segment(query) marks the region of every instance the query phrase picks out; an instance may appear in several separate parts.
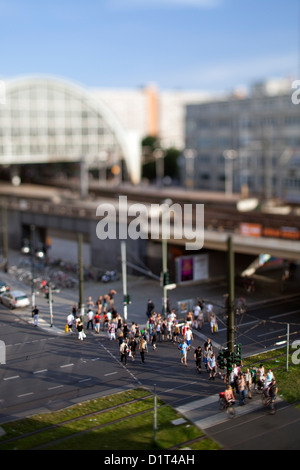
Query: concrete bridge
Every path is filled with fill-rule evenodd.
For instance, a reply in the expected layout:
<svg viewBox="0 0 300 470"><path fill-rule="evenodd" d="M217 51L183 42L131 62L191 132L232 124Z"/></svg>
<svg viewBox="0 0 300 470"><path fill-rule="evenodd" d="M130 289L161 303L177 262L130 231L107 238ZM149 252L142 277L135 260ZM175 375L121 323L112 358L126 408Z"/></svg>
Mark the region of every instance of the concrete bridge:
<svg viewBox="0 0 300 470"><path fill-rule="evenodd" d="M24 239L30 237L30 227L35 226L36 243L46 246L49 238L51 239L51 249L49 253L52 257L66 256L72 261L77 261L77 237L80 232L84 237L84 252L85 264L106 269L120 269L120 242L118 238L99 240L96 229L100 219L96 212L100 204L108 204L116 208L116 220L119 227L119 197L115 194L108 195L104 190L104 196L99 194L86 200L81 200L77 193L72 190L29 185L15 187L1 183L0 198L5 204L7 216L7 228L9 248L20 249ZM203 248L197 253L204 253L208 251L223 253L216 264L224 265L228 236L232 237L235 253L245 257L244 269L262 254L296 261L300 261L300 223L296 213L287 215L269 214L255 211L237 212L235 200L213 201L211 195L207 195L208 202L198 197L197 201L204 201ZM127 261L137 265L137 260L150 260L150 265L156 257L157 271L161 264L161 251L162 229L160 221L156 238L151 240L150 225L140 228L142 235L137 240L127 239L128 252L133 254ZM184 231L181 239L175 238L171 227L171 233L168 239L169 253L172 262L177 257L196 253L196 251L186 252L186 244L191 241L189 233ZM158 206L158 193L155 191L152 203L150 196L144 198L148 201L143 205L150 211ZM128 205L134 204L136 200L128 190L127 198ZM179 201L180 192L171 194L173 204ZM181 197L182 204L191 200L191 195L187 194L185 199ZM120 194L126 194L125 188L113 188ZM130 223L135 218L131 215L126 223ZM191 230L195 235L195 219ZM174 219L171 215L171 220L174 228ZM143 193L138 196L143 200Z"/></svg>

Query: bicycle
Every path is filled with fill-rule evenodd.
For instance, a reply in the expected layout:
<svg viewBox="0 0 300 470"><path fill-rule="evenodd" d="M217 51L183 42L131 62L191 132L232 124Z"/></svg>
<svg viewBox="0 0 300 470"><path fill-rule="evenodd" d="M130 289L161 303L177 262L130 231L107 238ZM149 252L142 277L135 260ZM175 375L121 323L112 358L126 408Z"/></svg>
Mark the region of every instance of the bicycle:
<svg viewBox="0 0 300 470"><path fill-rule="evenodd" d="M264 406L270 410L270 414L274 414L276 413L276 409L275 404L276 397L277 396L273 397L269 395L265 395L265 393L263 393L262 396L262 402Z"/></svg>

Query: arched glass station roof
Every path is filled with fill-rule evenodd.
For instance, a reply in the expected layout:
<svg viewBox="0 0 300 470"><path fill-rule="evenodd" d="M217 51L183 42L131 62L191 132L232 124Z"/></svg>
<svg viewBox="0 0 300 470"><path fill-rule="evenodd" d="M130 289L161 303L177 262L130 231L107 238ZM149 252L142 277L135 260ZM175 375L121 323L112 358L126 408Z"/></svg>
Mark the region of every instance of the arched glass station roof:
<svg viewBox="0 0 300 470"><path fill-rule="evenodd" d="M136 135L125 130L108 107L85 88L57 78L28 77L5 82L5 94L0 105L0 164L4 165L64 162L75 162L85 159L90 166L95 167L100 164L114 165L124 158L129 176L133 183L138 183L140 179L140 143Z"/></svg>

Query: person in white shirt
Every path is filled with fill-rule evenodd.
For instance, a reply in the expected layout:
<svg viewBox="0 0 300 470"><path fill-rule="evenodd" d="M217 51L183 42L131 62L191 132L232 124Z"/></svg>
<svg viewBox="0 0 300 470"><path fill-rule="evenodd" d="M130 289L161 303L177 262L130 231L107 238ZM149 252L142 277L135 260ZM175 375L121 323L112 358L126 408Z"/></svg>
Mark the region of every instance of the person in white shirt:
<svg viewBox="0 0 300 470"><path fill-rule="evenodd" d="M201 310L199 305L195 305L193 309L193 327L196 328L198 327L198 321L199 315Z"/></svg>
<svg viewBox="0 0 300 470"><path fill-rule="evenodd" d="M68 330L71 334L73 332L72 329L74 321L74 316L71 312L67 317L67 320Z"/></svg>
<svg viewBox="0 0 300 470"><path fill-rule="evenodd" d="M187 328L189 329L187 329L185 337L187 345L188 345L188 350L190 350L190 346L192 339L193 341L193 336L192 331L190 327Z"/></svg>
<svg viewBox="0 0 300 470"><path fill-rule="evenodd" d="M88 309L90 310L87 313L87 320L88 318L87 324L87 328L85 329L89 329L89 326L90 324L93 331L93 323L94 313L92 309Z"/></svg>

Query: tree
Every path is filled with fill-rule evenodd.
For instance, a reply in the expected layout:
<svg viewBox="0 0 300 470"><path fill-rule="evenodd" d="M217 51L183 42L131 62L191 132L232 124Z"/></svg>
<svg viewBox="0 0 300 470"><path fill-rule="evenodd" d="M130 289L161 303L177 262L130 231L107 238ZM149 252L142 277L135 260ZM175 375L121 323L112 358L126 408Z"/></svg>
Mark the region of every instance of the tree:
<svg viewBox="0 0 300 470"><path fill-rule="evenodd" d="M154 181L156 178L156 164L155 160L154 153L156 149L161 149L159 138L152 136L146 136L142 141L142 149L144 158L144 162L142 170L142 177L146 178L150 181ZM164 153L164 176L170 178L174 180L178 179L179 175L178 159L180 155L180 151L177 149L172 147L167 149L162 149Z"/></svg>

